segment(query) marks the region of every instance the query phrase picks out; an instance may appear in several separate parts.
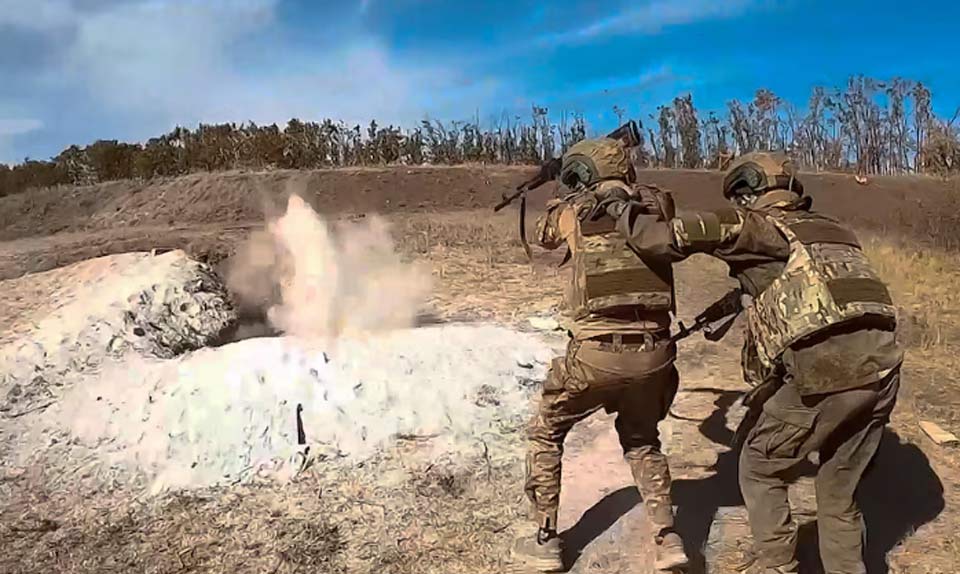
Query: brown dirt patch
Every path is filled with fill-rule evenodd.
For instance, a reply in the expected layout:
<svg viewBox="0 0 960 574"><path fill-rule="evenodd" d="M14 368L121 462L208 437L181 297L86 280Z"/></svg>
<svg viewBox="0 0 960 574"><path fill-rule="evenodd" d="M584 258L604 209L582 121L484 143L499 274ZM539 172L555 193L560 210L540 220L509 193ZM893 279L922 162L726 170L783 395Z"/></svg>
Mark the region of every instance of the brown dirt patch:
<svg viewBox="0 0 960 574"><path fill-rule="evenodd" d="M450 167L399 167L305 171L237 172L192 175L148 182L126 181L81 187L45 189L0 198L0 241L70 232L138 227L171 228L201 225L231 225L262 221L264 210L276 209L290 190L302 191L318 212L333 216L376 212L386 214L482 209L490 207L535 172L535 168L473 165ZM905 231L921 222L918 217L950 211L943 206L956 206L957 183L925 177L874 177L863 187L850 176L837 174L808 174L803 177L807 190L825 212L887 230ZM681 205L704 208L723 206L720 190L721 175L717 172L693 170L640 170L639 179L674 190ZM549 184L531 196L532 207L541 207L555 187Z"/></svg>

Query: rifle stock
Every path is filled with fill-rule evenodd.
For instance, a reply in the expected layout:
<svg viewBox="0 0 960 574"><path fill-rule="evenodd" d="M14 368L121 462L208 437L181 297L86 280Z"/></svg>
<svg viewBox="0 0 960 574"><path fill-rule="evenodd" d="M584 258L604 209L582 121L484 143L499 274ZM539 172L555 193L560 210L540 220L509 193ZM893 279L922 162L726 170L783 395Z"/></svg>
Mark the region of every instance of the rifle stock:
<svg viewBox="0 0 960 574"><path fill-rule="evenodd" d="M630 120L606 136L607 138L620 140L629 148L635 147L640 145L641 135L637 124L634 120Z"/></svg>
<svg viewBox="0 0 960 574"><path fill-rule="evenodd" d="M498 212L518 199L524 196L528 192L536 189L548 182L553 180L559 175L562 164L560 158L554 158L542 164L539 171L534 177L518 185L515 193L504 197L501 202L494 207L494 212Z"/></svg>

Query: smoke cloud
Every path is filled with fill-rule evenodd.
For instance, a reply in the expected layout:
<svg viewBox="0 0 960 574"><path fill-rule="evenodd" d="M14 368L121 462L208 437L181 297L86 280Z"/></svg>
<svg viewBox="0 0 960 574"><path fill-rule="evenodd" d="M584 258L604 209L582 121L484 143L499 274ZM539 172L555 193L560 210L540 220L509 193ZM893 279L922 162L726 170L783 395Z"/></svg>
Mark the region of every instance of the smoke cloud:
<svg viewBox="0 0 960 574"><path fill-rule="evenodd" d="M271 326L280 332L306 338L331 338L414 326L419 312L431 292L430 271L420 264L404 262L396 251L388 224L382 218L374 217L355 222L330 225L298 195L291 195L284 214L268 222L265 230L253 233L228 266L227 284L244 308L264 311Z"/></svg>

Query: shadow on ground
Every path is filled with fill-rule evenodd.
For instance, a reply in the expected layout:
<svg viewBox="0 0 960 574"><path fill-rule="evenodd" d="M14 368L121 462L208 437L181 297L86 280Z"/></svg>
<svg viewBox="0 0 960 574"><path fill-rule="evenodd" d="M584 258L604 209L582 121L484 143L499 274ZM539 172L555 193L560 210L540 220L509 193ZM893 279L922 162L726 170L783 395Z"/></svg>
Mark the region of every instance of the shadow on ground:
<svg viewBox="0 0 960 574"><path fill-rule="evenodd" d="M737 481L737 453L733 451L720 453L713 468L714 474L706 478L698 480L675 480L673 486L673 496L677 511L676 526L684 540L688 555L691 560L690 572L704 572L706 568L703 550L706 545L715 514L720 507L736 507L744 505ZM727 413L741 395L738 391L703 388L688 391L716 394L714 411L698 425L699 431L714 443L728 448L734 441L734 431L727 427Z"/></svg>
<svg viewBox="0 0 960 574"><path fill-rule="evenodd" d="M935 519L944 510L943 485L923 451L914 444L903 442L895 432L887 428L877 455L858 489L857 500L862 510L867 531L865 554L868 573L888 574L887 554L901 541L921 526ZM692 561L690 573L706 572L704 552L714 517L721 507L742 507L743 501L737 481L738 450L730 450L719 455L712 476L698 480L675 480L673 486L674 504L678 506L677 525ZM564 561L568 568L576 562L586 547L642 500L633 486L620 489L604 497L581 517L578 523L562 534L566 548ZM715 410L699 424L700 432L715 443L728 447L733 443L734 432L726 426L726 414L742 393L717 389L693 389L694 392L716 393ZM823 574L819 559L816 520L802 524L800 531L800 558L804 572ZM817 468L809 464L798 470L797 475L814 476Z"/></svg>
<svg viewBox="0 0 960 574"><path fill-rule="evenodd" d="M926 456L916 445L903 442L896 433L887 429L876 458L861 483L856 496L866 524L867 538L864 554L867 571L871 574L888 574L890 570L887 559L889 552L918 528L935 519L945 508L943 485ZM824 570L819 559L817 522L814 520L801 525L799 535L800 555L802 570L811 574L823 574Z"/></svg>
<svg viewBox="0 0 960 574"><path fill-rule="evenodd" d="M600 536L618 520L639 504L642 500L636 488L632 486L619 489L607 495L587 511L573 527L560 534L564 544L564 552L563 561L567 569L571 568L581 556L587 545Z"/></svg>

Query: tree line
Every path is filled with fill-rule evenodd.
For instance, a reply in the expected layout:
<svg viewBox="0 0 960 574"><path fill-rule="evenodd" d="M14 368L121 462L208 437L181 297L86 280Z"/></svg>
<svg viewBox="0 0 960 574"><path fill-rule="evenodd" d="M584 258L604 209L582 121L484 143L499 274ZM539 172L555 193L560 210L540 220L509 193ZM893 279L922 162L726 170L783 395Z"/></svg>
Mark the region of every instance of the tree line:
<svg viewBox="0 0 960 574"><path fill-rule="evenodd" d="M327 119L317 123L291 119L286 126L246 124L201 124L195 129L181 127L141 144L102 140L82 148L74 144L50 160L28 160L13 166L0 164L0 197L37 187L86 184L130 178L147 179L180 175L193 172L244 169L303 169L358 166L484 163L497 164L535 164L562 153L571 145L589 135L584 115L564 113L552 118L545 107L533 106L530 118L502 117L484 129L478 120L446 123L426 120L409 129L372 122L364 128ZM931 173L944 176L960 171L960 131L955 125L960 110L950 120L934 115L931 92L922 83L898 78L884 82L856 75L841 89L815 88L805 108L798 108L766 89L758 90L751 102L729 101L724 111L699 112L690 94L680 96L644 118L637 118L645 137L634 158L640 167L722 169L732 157L760 149L787 149L804 169L823 171L854 171L861 174ZM621 107L612 108L621 123L627 119Z"/></svg>

